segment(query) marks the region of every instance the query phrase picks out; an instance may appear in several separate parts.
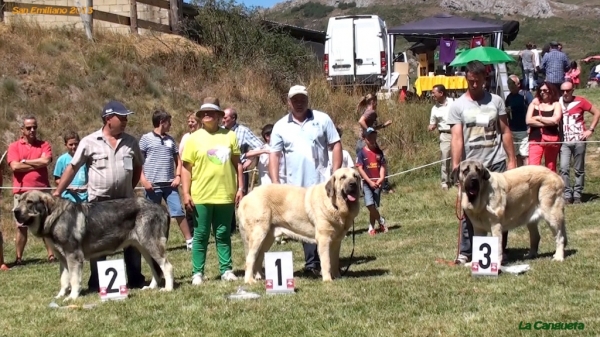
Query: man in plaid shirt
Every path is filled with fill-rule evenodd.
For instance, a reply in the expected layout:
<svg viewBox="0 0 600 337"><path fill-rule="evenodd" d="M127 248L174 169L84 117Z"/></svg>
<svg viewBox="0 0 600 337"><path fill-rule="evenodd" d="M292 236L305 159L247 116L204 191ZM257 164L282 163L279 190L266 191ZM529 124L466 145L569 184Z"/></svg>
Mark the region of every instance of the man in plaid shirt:
<svg viewBox="0 0 600 337"><path fill-rule="evenodd" d="M550 51L544 55L540 64L540 70L544 71L546 75L546 83L555 86L556 90L560 92L560 86L564 81L565 74L569 69L569 62L568 58L565 53L559 50L559 44L556 42L550 42Z"/></svg>
<svg viewBox="0 0 600 337"><path fill-rule="evenodd" d="M257 157L263 154L268 154L269 150L265 148L264 143L246 126L238 124L237 121L238 116L237 111L233 108L228 108L224 110L225 114L222 121L222 126L227 129L234 131L236 133L236 137L242 153L240 159L243 165L244 172L243 176L244 184L243 188L244 194L248 194L249 178L249 174L246 172L254 160L251 159ZM231 233L234 233L236 226L236 217L233 215Z"/></svg>

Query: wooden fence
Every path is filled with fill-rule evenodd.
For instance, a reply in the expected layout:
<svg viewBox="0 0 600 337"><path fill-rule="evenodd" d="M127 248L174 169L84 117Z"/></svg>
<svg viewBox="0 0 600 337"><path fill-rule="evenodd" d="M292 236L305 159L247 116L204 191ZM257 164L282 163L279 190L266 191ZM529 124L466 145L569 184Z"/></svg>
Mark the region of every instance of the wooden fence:
<svg viewBox="0 0 600 337"><path fill-rule="evenodd" d="M9 2L0 0L0 22L6 21L8 16L4 13L11 13L15 15L43 15L66 16L81 16L84 21L86 17L92 31L93 21L101 21L130 27L130 32L134 34L138 34L138 28L161 32L161 33L180 34L181 30L181 24L183 20L184 4L182 0L128 0L129 6L129 17L121 14L125 14L122 10L117 14L96 9L92 0L81 0L85 5L81 7L58 5L47 5L42 2L38 4L29 3ZM169 25L140 19L138 15L138 3L139 3L162 9L168 10L169 14ZM186 8L186 12L195 11L191 8ZM96 1L101 2L104 0L97 0ZM185 4L188 7L192 6Z"/></svg>

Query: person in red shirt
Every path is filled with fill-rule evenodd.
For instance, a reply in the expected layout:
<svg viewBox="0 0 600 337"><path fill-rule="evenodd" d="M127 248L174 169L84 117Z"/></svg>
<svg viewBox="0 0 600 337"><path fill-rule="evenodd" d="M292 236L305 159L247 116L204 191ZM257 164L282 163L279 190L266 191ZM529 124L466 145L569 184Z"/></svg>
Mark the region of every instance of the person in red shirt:
<svg viewBox="0 0 600 337"><path fill-rule="evenodd" d="M379 232L387 232L388 230L385 224L385 220L381 215L378 209L380 205L381 190L384 183L386 172L386 160L383 153L377 144L377 132L374 128L370 127L363 132L363 138L366 145L357 152L357 157L356 166L363 180L363 189L365 201L365 205L369 211L370 215L369 234L373 236L376 232L374 226L376 219L379 223Z"/></svg>
<svg viewBox="0 0 600 337"><path fill-rule="evenodd" d="M28 190L39 188L49 193L49 178L47 167L52 162L52 153L50 143L37 139L37 121L35 117L30 115L24 118L21 125L21 138L9 145L7 152L7 161L9 166L13 173L13 193L14 205L17 206L20 195ZM21 224L17 223L16 252L16 258L15 265L22 264L22 256L27 240L27 228ZM55 258L51 249L47 242L45 241L49 261L54 262Z"/></svg>
<svg viewBox="0 0 600 337"><path fill-rule="evenodd" d="M561 147L560 152L560 174L562 177L565 185L564 198L567 203L581 203L581 198L584 186L586 142L591 136L600 118L600 111L587 100L583 96L574 96L574 84L568 81L561 84L560 88L562 95L558 101L562 109L562 127L564 142ZM589 129L586 129L584 118L584 114L586 111L594 114ZM575 184L571 187L570 180L570 163L572 157L575 176Z"/></svg>

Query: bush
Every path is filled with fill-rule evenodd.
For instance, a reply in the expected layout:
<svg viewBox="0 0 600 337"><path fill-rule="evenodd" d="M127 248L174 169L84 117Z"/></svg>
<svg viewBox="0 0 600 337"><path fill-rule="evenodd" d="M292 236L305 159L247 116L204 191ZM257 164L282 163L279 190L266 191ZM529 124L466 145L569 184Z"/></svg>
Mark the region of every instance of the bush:
<svg viewBox="0 0 600 337"><path fill-rule="evenodd" d="M311 1L306 3L299 6L294 7L290 10L292 14L293 13L300 13L302 17L309 18L318 19L327 17L334 9L334 7L321 4L317 3Z"/></svg>
<svg viewBox="0 0 600 337"><path fill-rule="evenodd" d="M292 83L305 81L313 71L317 71L318 67L315 56L296 40L280 30L267 28L259 11L236 3L232 0L199 0L193 5L197 6L198 14L192 22L188 23L184 29L188 35L196 35L200 43L212 51L212 61L215 69L236 70L240 71L250 68L265 76L274 89L284 92Z"/></svg>
<svg viewBox="0 0 600 337"><path fill-rule="evenodd" d="M356 6L356 2L351 2L347 3L341 3L338 5L338 9L343 10L349 9L351 8L355 8Z"/></svg>

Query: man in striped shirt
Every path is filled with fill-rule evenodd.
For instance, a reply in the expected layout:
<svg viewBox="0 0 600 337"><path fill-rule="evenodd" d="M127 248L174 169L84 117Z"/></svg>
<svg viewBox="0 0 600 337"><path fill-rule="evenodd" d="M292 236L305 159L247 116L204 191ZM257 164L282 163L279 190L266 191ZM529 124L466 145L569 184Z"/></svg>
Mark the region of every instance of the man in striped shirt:
<svg viewBox="0 0 600 337"><path fill-rule="evenodd" d="M139 182L142 171L143 160L137 140L132 136L124 132L127 124L127 116L133 113L121 103L116 101L111 101L104 107L101 117L103 121L103 127L82 139L71 161L63 173L53 196L59 197L71 183L76 173L83 164L87 164L88 170L88 202L94 202L131 197L135 197L134 188ZM131 246L124 249L124 257L129 288L141 288L146 280L141 272L141 255L137 249ZM106 260L106 256L90 260L91 273L88 283L88 290L93 291L99 291L99 284L97 266L96 262Z"/></svg>
<svg viewBox="0 0 600 337"><path fill-rule="evenodd" d="M179 155L178 147L174 138L166 133L170 130L171 124L171 115L164 111L158 110L153 113L152 120L154 130L141 136L139 144L141 152L145 160L140 181L145 190L146 199L147 198L155 203L160 204L163 199L166 202L171 218L175 218L185 239L188 250L191 249L192 239L178 191L181 177L181 170L182 164Z"/></svg>

